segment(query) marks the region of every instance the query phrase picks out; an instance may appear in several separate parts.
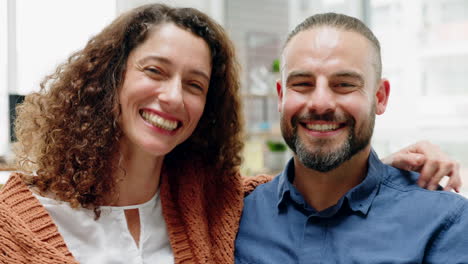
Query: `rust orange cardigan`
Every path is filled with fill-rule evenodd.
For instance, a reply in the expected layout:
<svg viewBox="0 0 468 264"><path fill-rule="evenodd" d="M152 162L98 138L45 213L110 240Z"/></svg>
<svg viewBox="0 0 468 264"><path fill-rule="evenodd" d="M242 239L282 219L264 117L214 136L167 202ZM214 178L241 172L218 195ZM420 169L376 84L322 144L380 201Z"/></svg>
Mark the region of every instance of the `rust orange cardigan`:
<svg viewBox="0 0 468 264"><path fill-rule="evenodd" d="M253 190L257 185L271 180L271 176L262 175L243 179L239 176L228 179L220 177L201 177L192 171L193 175L185 175L178 177L170 177L166 174L162 175L160 191L164 217L167 225L169 236L175 259L175 263L234 263L234 243L242 210L244 195ZM0 263L77 263L65 243L48 213L23 182L19 173L14 173L0 192Z"/></svg>

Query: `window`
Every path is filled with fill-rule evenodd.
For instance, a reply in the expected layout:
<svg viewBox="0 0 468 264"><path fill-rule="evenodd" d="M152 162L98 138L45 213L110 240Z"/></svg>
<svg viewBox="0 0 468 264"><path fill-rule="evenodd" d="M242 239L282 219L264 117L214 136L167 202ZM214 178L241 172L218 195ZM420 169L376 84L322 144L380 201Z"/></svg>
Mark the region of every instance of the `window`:
<svg viewBox="0 0 468 264"><path fill-rule="evenodd" d="M89 38L99 31L116 16L116 0L110 0L95 1L91 0L75 0L71 1L51 0L34 1L24 0L9 0L0 2L0 128L0 156L9 154L10 123L9 118L9 95L23 95L39 89L39 84L45 75L52 73L58 64L66 60L71 53L84 47Z"/></svg>

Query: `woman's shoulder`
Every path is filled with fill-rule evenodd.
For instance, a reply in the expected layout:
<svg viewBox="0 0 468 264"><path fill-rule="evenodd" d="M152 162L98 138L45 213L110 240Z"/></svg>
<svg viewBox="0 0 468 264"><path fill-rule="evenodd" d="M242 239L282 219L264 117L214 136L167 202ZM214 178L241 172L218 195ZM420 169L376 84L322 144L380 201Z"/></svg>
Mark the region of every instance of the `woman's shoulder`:
<svg viewBox="0 0 468 264"><path fill-rule="evenodd" d="M25 222L22 224L28 224L28 221L34 219L39 219L42 217L47 218L48 216L47 211L35 197L27 184L23 181L24 174L17 172L13 172L10 176L8 180L0 191L0 208L1 214L5 217L10 217L12 218L19 217Z"/></svg>
<svg viewBox="0 0 468 264"><path fill-rule="evenodd" d="M23 180L23 174L19 173L12 173L8 180L0 191L0 246L3 250L3 255L0 255L0 262L9 262L13 260L20 260L26 263L39 262L46 259L56 261L55 263L76 263L67 248L52 219L46 210L36 198Z"/></svg>
<svg viewBox="0 0 468 264"><path fill-rule="evenodd" d="M33 196L28 187L23 180L23 174L19 172L13 172L10 176L5 184L0 191L0 201L7 204L12 205L22 203L23 199L27 199Z"/></svg>
<svg viewBox="0 0 468 264"><path fill-rule="evenodd" d="M256 189L255 188L262 184L266 183L270 181L274 178L274 176L265 174L259 174L261 175L246 177L242 177L243 186L244 196L246 196Z"/></svg>

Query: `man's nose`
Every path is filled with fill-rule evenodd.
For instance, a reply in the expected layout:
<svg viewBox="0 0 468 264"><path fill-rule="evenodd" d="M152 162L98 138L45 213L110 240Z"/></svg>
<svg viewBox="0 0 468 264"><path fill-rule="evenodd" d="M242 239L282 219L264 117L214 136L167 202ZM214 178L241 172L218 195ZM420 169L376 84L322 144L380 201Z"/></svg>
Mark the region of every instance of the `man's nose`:
<svg viewBox="0 0 468 264"><path fill-rule="evenodd" d="M335 110L336 106L336 101L335 95L329 84L327 80L321 80L316 82L316 86L311 90L307 100L308 100L307 105L310 111L314 111L318 114L323 114L328 113Z"/></svg>

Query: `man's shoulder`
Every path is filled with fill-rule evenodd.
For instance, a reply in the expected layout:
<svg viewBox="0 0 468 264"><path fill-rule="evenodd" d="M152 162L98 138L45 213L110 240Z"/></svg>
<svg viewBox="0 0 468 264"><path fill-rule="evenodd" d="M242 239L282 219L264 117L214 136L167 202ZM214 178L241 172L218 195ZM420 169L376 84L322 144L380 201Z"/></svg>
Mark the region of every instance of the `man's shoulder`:
<svg viewBox="0 0 468 264"><path fill-rule="evenodd" d="M463 199L463 197L450 192L435 191L431 191L423 188L418 185L417 182L419 178L420 174L416 172L399 169L388 165L383 165L386 172L382 174L385 175L382 180L382 184L388 187L396 190L402 192L410 192L430 194L434 194L439 193L448 194L448 197L452 197L456 199L458 198Z"/></svg>
<svg viewBox="0 0 468 264"><path fill-rule="evenodd" d="M468 199L458 194L452 192L437 190L439 191L433 191L422 188L416 183L419 177L418 173L397 169L386 165L387 172L387 176L383 179L382 184L385 192L386 191L393 201L400 201L404 203L408 202L417 205L421 210L425 207L435 210L442 210L446 211L450 208L468 208Z"/></svg>

